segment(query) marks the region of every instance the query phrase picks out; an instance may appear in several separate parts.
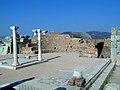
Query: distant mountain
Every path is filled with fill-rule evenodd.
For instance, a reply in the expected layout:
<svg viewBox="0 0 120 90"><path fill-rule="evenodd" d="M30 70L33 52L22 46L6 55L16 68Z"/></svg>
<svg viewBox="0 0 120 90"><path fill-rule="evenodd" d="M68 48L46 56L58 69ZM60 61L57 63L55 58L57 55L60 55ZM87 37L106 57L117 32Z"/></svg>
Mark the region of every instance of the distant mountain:
<svg viewBox="0 0 120 90"><path fill-rule="evenodd" d="M110 32L106 32L94 31L91 31L87 32L64 32L60 34L68 34L72 37L77 38L92 39L103 39L110 38L111 34Z"/></svg>
<svg viewBox="0 0 120 90"><path fill-rule="evenodd" d="M0 40L5 39L5 36L0 36Z"/></svg>
<svg viewBox="0 0 120 90"><path fill-rule="evenodd" d="M90 35L88 33L84 32L64 32L60 34L69 34L71 37L76 38L81 38L88 39L92 39Z"/></svg>
<svg viewBox="0 0 120 90"><path fill-rule="evenodd" d="M67 34L71 35L73 33L71 32L64 32L60 34Z"/></svg>
<svg viewBox="0 0 120 90"><path fill-rule="evenodd" d="M94 39L103 39L110 38L111 34L110 32L106 32L94 31L88 31L90 32L85 32L87 33Z"/></svg>
<svg viewBox="0 0 120 90"><path fill-rule="evenodd" d="M0 36L0 43L3 43L5 39L5 36Z"/></svg>
<svg viewBox="0 0 120 90"><path fill-rule="evenodd" d="M0 36L0 38L5 38L5 36Z"/></svg>

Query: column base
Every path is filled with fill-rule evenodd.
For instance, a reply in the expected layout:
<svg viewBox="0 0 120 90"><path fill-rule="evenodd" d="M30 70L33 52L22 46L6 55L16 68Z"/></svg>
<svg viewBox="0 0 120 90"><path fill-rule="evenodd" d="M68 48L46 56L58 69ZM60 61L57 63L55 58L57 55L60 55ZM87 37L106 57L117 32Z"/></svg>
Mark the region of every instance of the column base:
<svg viewBox="0 0 120 90"><path fill-rule="evenodd" d="M38 59L38 61L43 61L45 59Z"/></svg>
<svg viewBox="0 0 120 90"><path fill-rule="evenodd" d="M21 65L19 64L12 63L14 64L11 65L15 67Z"/></svg>

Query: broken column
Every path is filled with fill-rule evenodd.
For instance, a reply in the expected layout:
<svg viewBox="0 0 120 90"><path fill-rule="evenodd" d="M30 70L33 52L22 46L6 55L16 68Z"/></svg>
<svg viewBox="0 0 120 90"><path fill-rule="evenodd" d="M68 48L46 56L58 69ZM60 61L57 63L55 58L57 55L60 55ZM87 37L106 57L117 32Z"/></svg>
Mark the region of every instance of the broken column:
<svg viewBox="0 0 120 90"><path fill-rule="evenodd" d="M34 32L34 36L38 35L37 34L37 30L31 30Z"/></svg>
<svg viewBox="0 0 120 90"><path fill-rule="evenodd" d="M11 26L10 29L12 29L13 33L13 54L14 60L12 65L15 66L19 65L17 52L17 44L16 37L17 29L20 27L15 26Z"/></svg>
<svg viewBox="0 0 120 90"><path fill-rule="evenodd" d="M45 34L49 31L44 30L42 31L43 35L47 35Z"/></svg>
<svg viewBox="0 0 120 90"><path fill-rule="evenodd" d="M38 37L38 60L41 61L42 61L42 56L41 43L41 29L37 29Z"/></svg>

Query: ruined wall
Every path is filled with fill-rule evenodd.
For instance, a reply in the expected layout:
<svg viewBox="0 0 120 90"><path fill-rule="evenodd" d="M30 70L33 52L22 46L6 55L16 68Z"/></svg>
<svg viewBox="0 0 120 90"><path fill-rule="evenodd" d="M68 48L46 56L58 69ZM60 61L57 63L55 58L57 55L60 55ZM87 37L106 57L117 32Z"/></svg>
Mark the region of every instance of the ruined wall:
<svg viewBox="0 0 120 90"><path fill-rule="evenodd" d="M65 34L67 35L63 34L65 35L60 35L59 32L53 32L48 35L42 35L42 42L41 40L42 46L42 52L46 53L59 52L79 52L80 54L80 56L93 57L97 57L96 55L96 51L94 43L90 40L86 40L81 38L71 38L69 35ZM31 41L31 44L36 44L36 48L37 46L37 34L35 37L34 35ZM24 46L22 50L23 50L25 53L28 49L29 52L32 52L31 47L32 47L34 46L29 47L31 46L25 48ZM24 51L25 49L26 51Z"/></svg>
<svg viewBox="0 0 120 90"><path fill-rule="evenodd" d="M68 35L59 35L55 33L56 34L51 33L53 34L47 35L42 37L42 49L46 52L64 52L70 50L71 50L72 46L71 47L70 49L70 45L72 45L72 43L70 43L70 36Z"/></svg>
<svg viewBox="0 0 120 90"><path fill-rule="evenodd" d="M37 48L38 50L38 46L37 43L31 43L29 44L20 44L20 49L19 50L21 54L36 54L38 52Z"/></svg>
<svg viewBox="0 0 120 90"><path fill-rule="evenodd" d="M8 46L0 46L0 55L4 55L8 54Z"/></svg>
<svg viewBox="0 0 120 90"><path fill-rule="evenodd" d="M95 40L95 44L99 43L100 42L104 42L104 46L109 46L110 48L111 44L111 39L109 38L107 39L97 39Z"/></svg>
<svg viewBox="0 0 120 90"><path fill-rule="evenodd" d="M100 54L99 58L110 58L110 53L111 43L111 39L109 38L107 39L96 39L95 41L95 45L100 44L98 43L103 43L103 46L103 47ZM99 48L102 47L102 46L97 47ZM98 50L99 50L100 49L98 49Z"/></svg>
<svg viewBox="0 0 120 90"><path fill-rule="evenodd" d="M43 35L42 38L42 51L45 52L79 52L80 54L80 56L92 57L96 57L96 51L94 43L90 40L86 40L82 38L72 38L68 35L67 34L61 35L60 34L55 32L56 33L52 32L51 34L47 35Z"/></svg>
<svg viewBox="0 0 120 90"><path fill-rule="evenodd" d="M111 37L111 58L112 62L116 62L117 65L120 65L120 28L112 28L111 34L112 32Z"/></svg>

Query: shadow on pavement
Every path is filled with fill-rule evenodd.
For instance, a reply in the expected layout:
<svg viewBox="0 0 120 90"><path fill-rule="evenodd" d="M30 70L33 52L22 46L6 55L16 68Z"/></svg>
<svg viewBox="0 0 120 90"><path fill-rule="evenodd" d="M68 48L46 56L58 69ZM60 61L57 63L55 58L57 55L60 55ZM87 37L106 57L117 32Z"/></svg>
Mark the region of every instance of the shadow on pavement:
<svg viewBox="0 0 120 90"><path fill-rule="evenodd" d="M47 59L47 61L54 60L52 59L60 58L62 56L58 56L54 57Z"/></svg>
<svg viewBox="0 0 120 90"><path fill-rule="evenodd" d="M0 89L1 90L17 90L12 87L14 87L27 81L29 81L35 78L36 77L32 77L30 78L25 79L18 81L17 81L8 85L1 88Z"/></svg>

